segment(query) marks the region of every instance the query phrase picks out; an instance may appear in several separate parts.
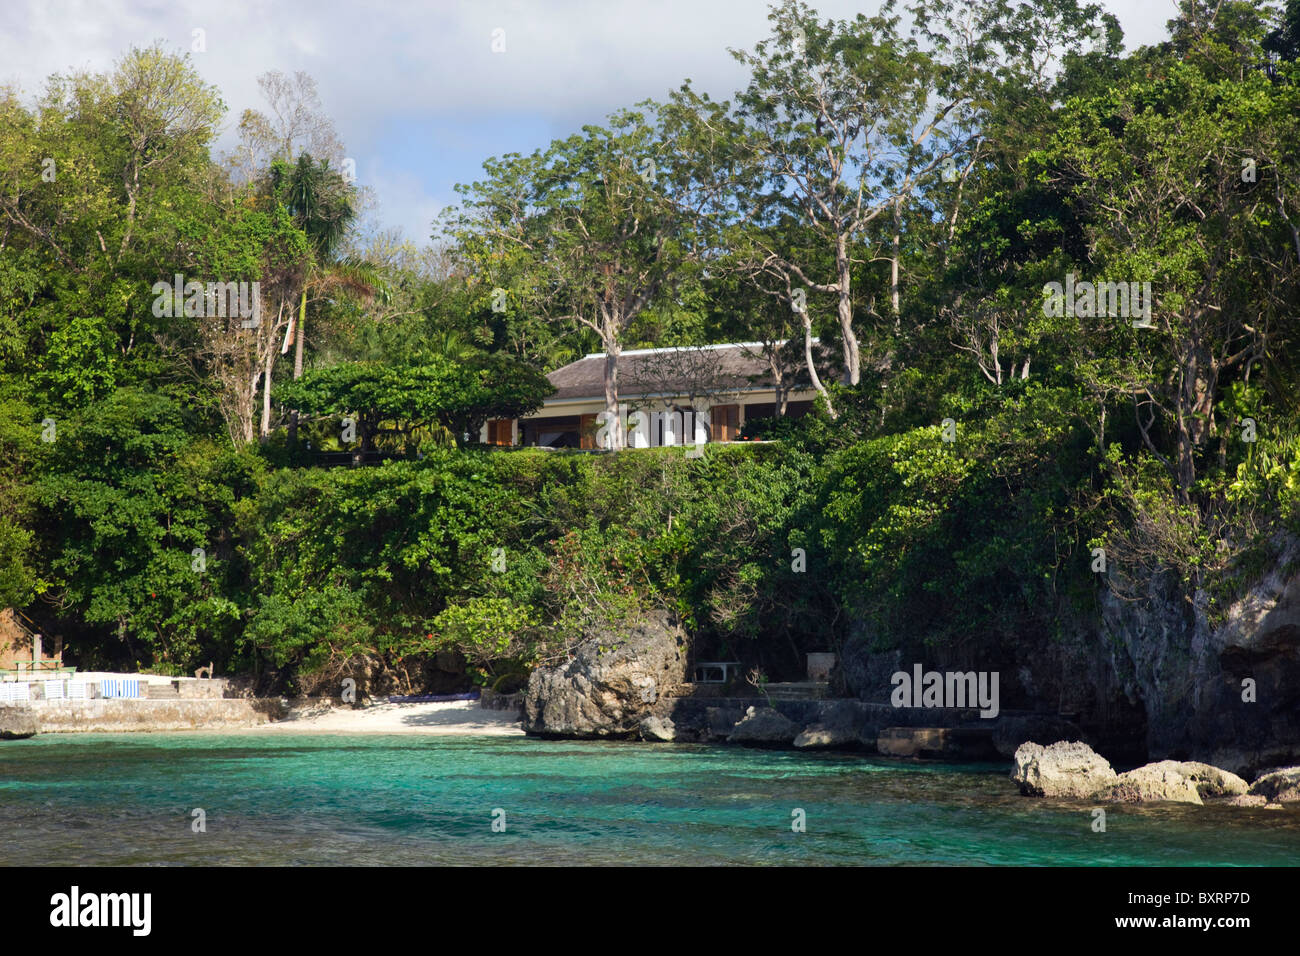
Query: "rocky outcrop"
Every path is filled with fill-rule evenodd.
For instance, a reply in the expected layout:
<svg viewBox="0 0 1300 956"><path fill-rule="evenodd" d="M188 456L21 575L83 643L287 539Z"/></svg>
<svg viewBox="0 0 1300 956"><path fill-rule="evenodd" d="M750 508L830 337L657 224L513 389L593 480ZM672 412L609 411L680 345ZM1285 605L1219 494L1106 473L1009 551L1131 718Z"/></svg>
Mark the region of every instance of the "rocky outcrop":
<svg viewBox="0 0 1300 956"><path fill-rule="evenodd" d="M1177 802L1201 804L1206 800L1216 800L1244 796L1247 791L1247 784L1242 778L1207 764L1196 762L1180 762L1167 760L1143 766L1121 774L1115 784L1098 792L1095 798L1117 802Z"/></svg>
<svg viewBox="0 0 1300 956"><path fill-rule="evenodd" d="M859 743L857 734L852 727L834 726L816 722L800 731L793 741L793 746L797 749L841 749L853 747Z"/></svg>
<svg viewBox="0 0 1300 956"><path fill-rule="evenodd" d="M1172 769L1174 761L1165 761L1122 773L1114 785L1099 791L1094 795L1096 799L1127 803L1148 802L1173 802L1199 804L1204 803L1194 782Z"/></svg>
<svg viewBox="0 0 1300 956"><path fill-rule="evenodd" d="M583 738L630 737L639 733L641 724L662 696L678 687L685 679L686 649L684 633L667 612L653 612L621 629L591 632L581 641L568 664L535 670L530 677L525 700L524 731L535 735Z"/></svg>
<svg viewBox="0 0 1300 956"><path fill-rule="evenodd" d="M0 708L0 739L12 740L30 738L39 732L39 725L35 714L29 707L5 706Z"/></svg>
<svg viewBox="0 0 1300 956"><path fill-rule="evenodd" d="M1211 619L1211 593L1202 589L1187 599L1171 575L1155 575L1146 580L1135 601L1109 596L1104 605L1105 628L1118 639L1113 667L1127 676L1133 698L1141 701L1147 716L1147 750L1152 757L1196 756L1242 774L1300 757L1300 576L1289 572L1300 558L1300 541L1282 536L1270 543L1275 553L1265 573L1228 605L1224 618Z"/></svg>
<svg viewBox="0 0 1300 956"><path fill-rule="evenodd" d="M1105 788L1114 785L1119 779L1110 764L1083 742L1061 742L1045 747L1033 742L1025 742L1014 753L1015 766L1011 778L1025 795L1085 799Z"/></svg>
<svg viewBox="0 0 1300 956"><path fill-rule="evenodd" d="M874 746L875 729L869 722L866 711L855 701L828 701L819 708L819 719L809 724L795 737L793 744L796 749L854 749L865 744L869 749Z"/></svg>
<svg viewBox="0 0 1300 956"><path fill-rule="evenodd" d="M1261 796L1270 801L1279 803L1300 801L1300 767L1292 767L1268 772L1253 782L1248 793L1253 796Z"/></svg>
<svg viewBox="0 0 1300 956"><path fill-rule="evenodd" d="M1026 741L1045 739L1061 741L1082 739L1081 729L1070 721L1058 717L1033 715L1019 716L1006 715L993 722L992 743L998 754L1007 757L1013 757L1020 744Z"/></svg>
<svg viewBox="0 0 1300 956"><path fill-rule="evenodd" d="M661 718L654 715L643 719L639 725L639 733L642 740L654 742L671 742L677 738L674 724L671 718Z"/></svg>
<svg viewBox="0 0 1300 956"><path fill-rule="evenodd" d="M749 745L790 746L800 731L799 725L771 707L758 708L750 707L741 721L737 723L727 738L729 742Z"/></svg>

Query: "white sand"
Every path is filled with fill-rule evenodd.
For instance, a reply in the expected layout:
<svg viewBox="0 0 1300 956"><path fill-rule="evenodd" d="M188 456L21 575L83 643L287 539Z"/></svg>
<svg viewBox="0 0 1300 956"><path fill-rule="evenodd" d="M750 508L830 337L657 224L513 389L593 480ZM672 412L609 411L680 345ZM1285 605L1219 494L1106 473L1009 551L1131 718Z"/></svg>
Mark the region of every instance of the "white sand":
<svg viewBox="0 0 1300 956"><path fill-rule="evenodd" d="M255 732L320 733L408 733L450 736L497 736L524 735L518 717L512 712L480 709L476 701L417 703L379 703L359 709L345 706L323 709L297 717L268 723L250 729Z"/></svg>

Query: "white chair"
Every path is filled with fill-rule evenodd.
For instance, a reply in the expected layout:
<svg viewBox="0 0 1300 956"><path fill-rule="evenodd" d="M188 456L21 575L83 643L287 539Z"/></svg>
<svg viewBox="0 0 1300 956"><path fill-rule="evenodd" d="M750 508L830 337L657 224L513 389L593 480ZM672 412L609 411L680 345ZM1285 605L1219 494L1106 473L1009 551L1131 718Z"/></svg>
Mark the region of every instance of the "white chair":
<svg viewBox="0 0 1300 956"><path fill-rule="evenodd" d="M44 699L49 700L53 700L64 699L64 681L60 679L43 681L44 695Z"/></svg>
<svg viewBox="0 0 1300 956"><path fill-rule="evenodd" d="M83 700L87 698L87 682L83 681L69 680L66 685L67 693L67 698L73 700Z"/></svg>
<svg viewBox="0 0 1300 956"><path fill-rule="evenodd" d="M10 686L10 701L23 701L25 702L30 700L29 686L26 682L20 681Z"/></svg>

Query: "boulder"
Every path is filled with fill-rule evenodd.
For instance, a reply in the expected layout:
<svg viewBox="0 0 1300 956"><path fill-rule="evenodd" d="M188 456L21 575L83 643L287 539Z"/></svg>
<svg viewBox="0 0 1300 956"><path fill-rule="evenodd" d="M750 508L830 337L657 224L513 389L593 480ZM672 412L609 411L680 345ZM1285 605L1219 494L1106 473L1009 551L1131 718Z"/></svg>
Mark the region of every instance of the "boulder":
<svg viewBox="0 0 1300 956"><path fill-rule="evenodd" d="M1066 719L1048 715L1003 715L993 722L992 745L1002 757L1013 757L1020 744L1026 741L1039 739L1060 740L1078 740L1083 735L1078 727Z"/></svg>
<svg viewBox="0 0 1300 956"><path fill-rule="evenodd" d="M671 718L650 716L643 719L639 725L640 736L642 740L658 742L670 742L675 740L676 732L675 725Z"/></svg>
<svg viewBox="0 0 1300 956"><path fill-rule="evenodd" d="M1118 778L1110 764L1084 743L1059 741L1047 747L1031 742L1021 743L1014 755L1015 767L1010 777L1024 795L1085 799L1102 789L1116 783Z"/></svg>
<svg viewBox="0 0 1300 956"><path fill-rule="evenodd" d="M1094 795L1095 799L1127 803L1150 802L1169 802L1190 803L1200 805L1203 801L1194 781L1178 772L1176 761L1162 761L1122 773L1114 784L1100 789Z"/></svg>
<svg viewBox="0 0 1300 956"><path fill-rule="evenodd" d="M1272 802L1293 802L1300 801L1300 766L1271 771L1258 778L1249 788L1249 794L1261 796Z"/></svg>
<svg viewBox="0 0 1300 956"><path fill-rule="evenodd" d="M0 739L21 739L30 738L39 732L39 726L34 712L29 707L6 706L0 708Z"/></svg>
<svg viewBox="0 0 1300 956"><path fill-rule="evenodd" d="M1214 802L1218 805L1259 808L1280 808L1280 804L1272 804L1262 795L1247 795L1228 797Z"/></svg>
<svg viewBox="0 0 1300 956"><path fill-rule="evenodd" d="M1192 761L1175 762L1165 761L1161 763L1173 764L1177 772L1194 782L1201 799L1219 799L1247 795L1248 785L1244 779L1234 774L1209 764Z"/></svg>
<svg viewBox="0 0 1300 956"><path fill-rule="evenodd" d="M854 727L830 726L824 723L814 723L803 729L795 738L793 742L794 747L801 749L833 748L855 746L860 740Z"/></svg>
<svg viewBox="0 0 1300 956"><path fill-rule="evenodd" d="M739 721L743 720L744 714L739 708L729 707L708 707L705 713L706 725L703 729L703 736L710 739L726 739Z"/></svg>
<svg viewBox="0 0 1300 956"><path fill-rule="evenodd" d="M580 738L633 737L657 701L684 682L686 674L685 636L668 612L650 612L641 619L616 629L594 630L581 641L568 662L556 667L540 668L531 673L525 698L524 731L536 735Z"/></svg>
<svg viewBox="0 0 1300 956"><path fill-rule="evenodd" d="M801 749L834 748L858 748L862 742L862 731L866 729L863 712L856 701L829 701L819 707L818 719L806 726L795 738L794 747ZM871 742L874 746L874 732L871 736Z"/></svg>
<svg viewBox="0 0 1300 956"><path fill-rule="evenodd" d="M799 732L800 726L771 707L754 708L749 706L743 719L735 725L727 739L732 743L789 746Z"/></svg>

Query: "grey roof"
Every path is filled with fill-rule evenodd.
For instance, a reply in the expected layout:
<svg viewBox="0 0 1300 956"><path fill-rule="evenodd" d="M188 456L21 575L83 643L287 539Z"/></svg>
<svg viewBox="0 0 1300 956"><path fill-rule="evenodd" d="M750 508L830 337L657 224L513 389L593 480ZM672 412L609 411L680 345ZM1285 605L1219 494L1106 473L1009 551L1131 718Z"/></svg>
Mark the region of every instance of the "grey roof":
<svg viewBox="0 0 1300 956"><path fill-rule="evenodd" d="M621 353L618 362L619 393L621 397L656 395L692 396L727 391L761 390L775 388L761 343L734 343L712 346L632 350ZM547 376L557 391L547 401L604 398L605 353L595 353L557 369Z"/></svg>

